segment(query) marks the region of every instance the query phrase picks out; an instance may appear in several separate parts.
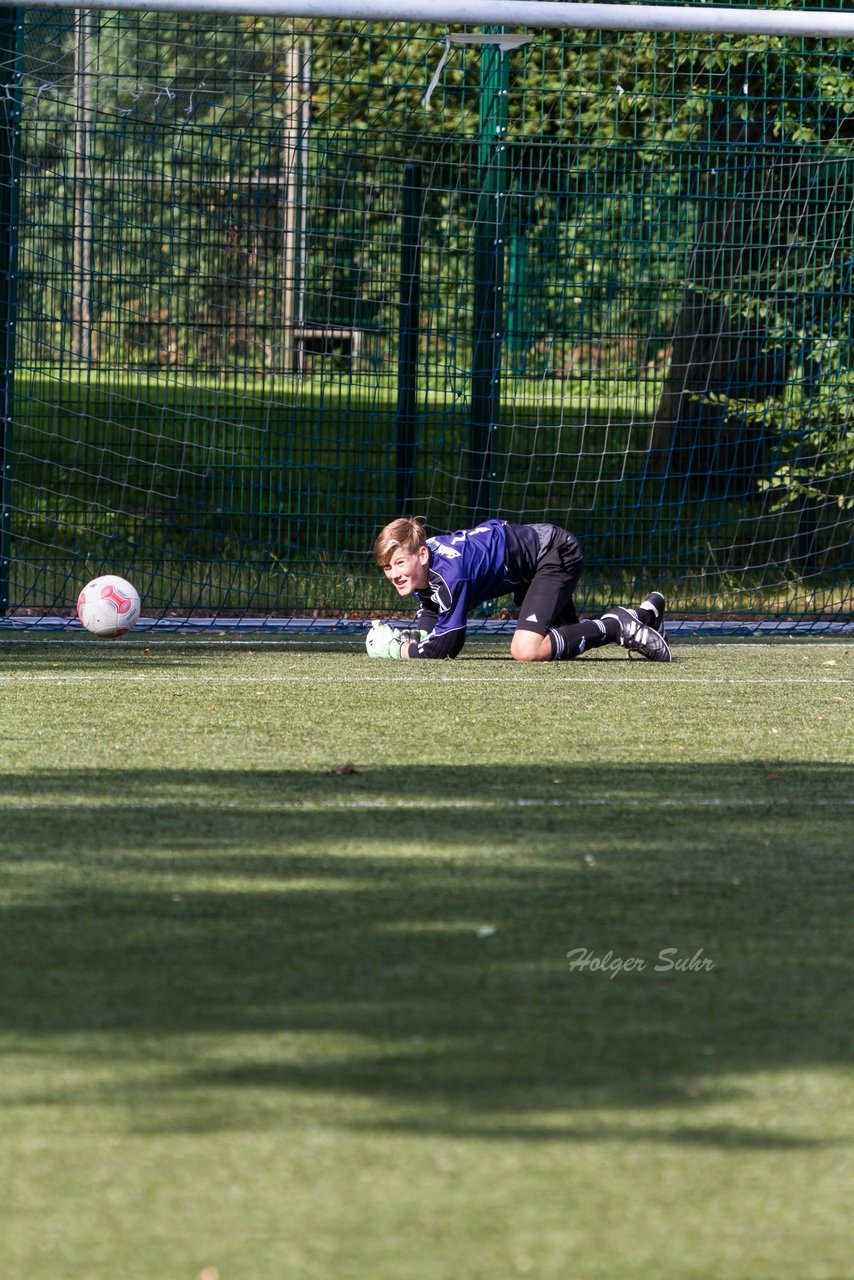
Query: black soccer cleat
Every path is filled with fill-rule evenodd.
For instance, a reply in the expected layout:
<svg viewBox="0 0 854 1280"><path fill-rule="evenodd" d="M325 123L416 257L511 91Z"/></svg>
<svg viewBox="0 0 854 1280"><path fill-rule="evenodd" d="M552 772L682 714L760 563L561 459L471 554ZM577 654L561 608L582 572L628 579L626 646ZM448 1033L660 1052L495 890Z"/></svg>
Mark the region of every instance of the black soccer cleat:
<svg viewBox="0 0 854 1280"><path fill-rule="evenodd" d="M665 620L666 608L664 595L656 590L646 596L641 604L628 610L637 618L642 610L648 616L643 621L645 625L656 631L666 640L666 629ZM629 652L628 656L630 660L634 657L635 653Z"/></svg>
<svg viewBox="0 0 854 1280"><path fill-rule="evenodd" d="M602 615L602 620L609 618L616 619L620 627L619 644L631 652L637 652L649 660L668 663L672 661L671 651L664 637L656 627L641 622L630 609L619 606Z"/></svg>

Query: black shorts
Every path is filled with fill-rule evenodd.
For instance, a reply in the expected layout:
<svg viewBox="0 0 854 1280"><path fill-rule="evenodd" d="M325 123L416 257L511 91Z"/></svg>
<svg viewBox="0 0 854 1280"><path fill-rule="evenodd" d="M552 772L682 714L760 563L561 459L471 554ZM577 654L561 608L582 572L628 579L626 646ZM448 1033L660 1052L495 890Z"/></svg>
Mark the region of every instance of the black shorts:
<svg viewBox="0 0 854 1280"><path fill-rule="evenodd" d="M514 600L519 609L517 628L545 636L552 627L578 622L578 615L572 598L583 567L583 555L575 536L560 527L544 527L543 548L538 559L534 575L530 583L520 585L514 593Z"/></svg>

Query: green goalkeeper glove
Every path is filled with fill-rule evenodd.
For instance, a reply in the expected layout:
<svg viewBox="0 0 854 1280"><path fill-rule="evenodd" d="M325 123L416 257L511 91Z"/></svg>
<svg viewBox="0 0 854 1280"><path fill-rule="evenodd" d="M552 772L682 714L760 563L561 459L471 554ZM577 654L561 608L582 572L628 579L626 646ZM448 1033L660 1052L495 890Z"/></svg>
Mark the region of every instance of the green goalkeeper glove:
<svg viewBox="0 0 854 1280"><path fill-rule="evenodd" d="M397 659L401 658L403 647L411 642L420 643L429 633L415 629L394 629L388 624L373 620L366 638L366 647L369 657L376 657Z"/></svg>
<svg viewBox="0 0 854 1280"><path fill-rule="evenodd" d="M400 659L403 643L408 643L403 640L400 633L387 624L374 620L366 638L366 647L369 657Z"/></svg>

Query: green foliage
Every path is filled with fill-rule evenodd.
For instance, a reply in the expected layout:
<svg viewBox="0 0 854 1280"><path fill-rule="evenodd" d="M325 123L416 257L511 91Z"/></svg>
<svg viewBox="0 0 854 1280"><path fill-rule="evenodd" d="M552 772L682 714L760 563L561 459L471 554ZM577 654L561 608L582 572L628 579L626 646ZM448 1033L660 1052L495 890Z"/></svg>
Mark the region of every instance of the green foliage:
<svg viewBox="0 0 854 1280"><path fill-rule="evenodd" d="M314 323L355 324L373 333L369 357L384 365L392 360L396 297L387 290L397 271L397 244L390 226L402 159L421 159L427 172L423 247L436 293L427 301L443 344L465 347L471 326L470 252L480 179L477 167L479 50L454 47L429 110L423 107L424 90L443 48L435 33L399 25L355 31L343 21L316 26L279 20L144 13L95 17L93 102L98 114L88 143L95 182L95 359L122 364L273 367L279 360L283 202L296 194L280 181L291 163L284 127L303 127L289 52L295 43L309 52L311 122L299 197L307 206L304 253L305 317ZM530 260L527 373L561 373L572 356L563 346L601 334L664 333L677 309L709 167L729 170L722 123L760 123L769 146L805 145L844 136L854 89L850 65L829 46L814 55L793 41L725 36L708 43L680 35L539 32L512 60L508 162L514 191L508 221ZM25 258L49 242L62 271L41 280L35 267L23 272L22 299L33 319L23 325L21 342L61 353L70 347L68 297L61 280L71 274L71 231L80 178L75 166L74 23L68 10L28 17ZM450 304L461 325L451 328L439 313ZM558 347L542 359L536 349L543 339ZM792 212L809 235L796 198ZM719 181L704 194L720 200Z"/></svg>
<svg viewBox="0 0 854 1280"><path fill-rule="evenodd" d="M774 511L805 502L849 511L854 509L854 371L840 369L831 380L821 376L813 387L796 380L790 384L783 399L749 407L745 411L761 417L767 427L780 436L780 457L770 477L759 481L760 488L772 495Z"/></svg>

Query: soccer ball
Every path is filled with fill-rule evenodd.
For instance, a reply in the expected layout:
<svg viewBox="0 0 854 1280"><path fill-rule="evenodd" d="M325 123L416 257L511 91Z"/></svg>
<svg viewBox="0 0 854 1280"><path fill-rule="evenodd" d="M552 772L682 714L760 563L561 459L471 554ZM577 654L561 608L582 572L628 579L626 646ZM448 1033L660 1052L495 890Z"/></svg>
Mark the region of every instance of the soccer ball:
<svg viewBox="0 0 854 1280"><path fill-rule="evenodd" d="M132 629L139 617L141 606L139 594L129 582L119 576L108 574L93 579L80 592L77 604L77 614L83 626L98 637L117 638Z"/></svg>

